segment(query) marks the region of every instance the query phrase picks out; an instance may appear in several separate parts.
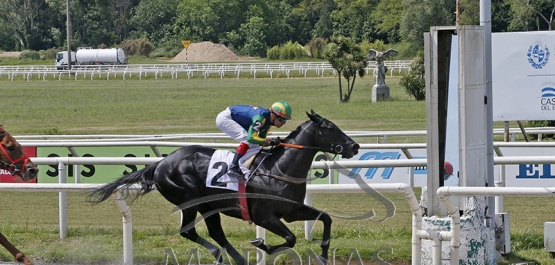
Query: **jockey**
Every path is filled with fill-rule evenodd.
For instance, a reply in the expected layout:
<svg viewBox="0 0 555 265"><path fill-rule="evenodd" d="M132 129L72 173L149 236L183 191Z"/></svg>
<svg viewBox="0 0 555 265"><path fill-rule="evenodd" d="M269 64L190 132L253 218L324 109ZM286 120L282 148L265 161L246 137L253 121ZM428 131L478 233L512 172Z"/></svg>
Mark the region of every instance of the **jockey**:
<svg viewBox="0 0 555 265"><path fill-rule="evenodd" d="M247 105L235 105L229 107L217 115L216 122L217 127L232 138L241 143L236 150L233 160L228 172L231 177L235 177L239 180L244 180L243 172L247 174L249 170L243 166L246 159L260 151L261 145L278 145L280 141L279 138L271 140L266 139L268 132L272 126L279 128L283 126L287 120L291 119L291 108L288 103L282 100L278 100L269 109Z"/></svg>

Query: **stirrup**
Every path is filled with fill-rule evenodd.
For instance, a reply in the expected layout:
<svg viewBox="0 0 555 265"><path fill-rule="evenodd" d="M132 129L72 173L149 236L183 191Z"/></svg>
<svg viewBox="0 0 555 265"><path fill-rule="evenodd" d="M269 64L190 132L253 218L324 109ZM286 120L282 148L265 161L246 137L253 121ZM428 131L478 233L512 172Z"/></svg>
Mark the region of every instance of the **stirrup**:
<svg viewBox="0 0 555 265"><path fill-rule="evenodd" d="M235 170L232 169L227 172L227 174L231 177L236 178L238 180L243 180L243 181L245 180L245 176L241 172L237 171L241 169Z"/></svg>

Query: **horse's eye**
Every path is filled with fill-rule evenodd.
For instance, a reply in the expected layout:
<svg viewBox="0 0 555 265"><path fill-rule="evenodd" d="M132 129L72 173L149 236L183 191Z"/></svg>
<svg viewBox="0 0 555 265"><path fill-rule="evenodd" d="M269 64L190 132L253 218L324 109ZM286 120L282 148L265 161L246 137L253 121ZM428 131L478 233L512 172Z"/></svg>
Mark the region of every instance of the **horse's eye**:
<svg viewBox="0 0 555 265"><path fill-rule="evenodd" d="M13 146L8 146L7 149L8 151L12 151L16 148Z"/></svg>

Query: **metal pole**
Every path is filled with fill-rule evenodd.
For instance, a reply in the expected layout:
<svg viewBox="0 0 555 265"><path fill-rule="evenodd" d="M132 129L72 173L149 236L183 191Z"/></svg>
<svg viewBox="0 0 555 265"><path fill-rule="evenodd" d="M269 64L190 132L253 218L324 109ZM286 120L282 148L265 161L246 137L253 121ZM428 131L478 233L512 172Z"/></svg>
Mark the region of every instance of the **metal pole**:
<svg viewBox="0 0 555 265"><path fill-rule="evenodd" d="M67 33L66 31L67 39L67 43L68 63L68 70L71 70L72 66L71 65L72 60L71 51L71 47L70 43L71 37L71 27L70 23L69 6L69 0L66 0L66 20L67 18L66 25L67 23L66 27Z"/></svg>
<svg viewBox="0 0 555 265"><path fill-rule="evenodd" d="M66 238L68 229L67 226L68 226L67 215L67 192L63 191L59 193L59 207L60 235L60 239L62 239ZM61 161L58 165L58 170L59 174L58 176L60 185L66 183L67 172L66 171L66 165L63 163Z"/></svg>
<svg viewBox="0 0 555 265"><path fill-rule="evenodd" d="M495 182L494 170L493 145L493 119L492 76L492 58L491 35L491 0L480 0L480 25L484 27L485 33L485 49L486 63L485 67L486 73L486 95L487 99L486 114L486 145L487 175L486 177L488 186L493 187ZM491 196L487 198L487 203L488 207L487 214L490 218L494 216L495 212L495 198Z"/></svg>
<svg viewBox="0 0 555 265"><path fill-rule="evenodd" d="M112 195L114 199L116 204L122 215L123 233L123 253L124 251L123 260L123 265L133 265L133 252L132 229L132 214L130 209L123 198L121 191L117 191Z"/></svg>

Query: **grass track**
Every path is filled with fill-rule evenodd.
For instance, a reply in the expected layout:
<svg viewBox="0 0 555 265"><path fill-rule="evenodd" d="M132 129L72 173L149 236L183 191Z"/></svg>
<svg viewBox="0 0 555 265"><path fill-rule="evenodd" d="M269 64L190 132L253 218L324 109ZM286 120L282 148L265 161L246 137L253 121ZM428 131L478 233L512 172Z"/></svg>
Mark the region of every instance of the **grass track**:
<svg viewBox="0 0 555 265"><path fill-rule="evenodd" d="M358 79L350 103L340 103L336 78L222 79L199 79L94 80L32 81L17 80L13 82L0 79L0 92L2 103L0 122L14 135L37 134L148 134L218 132L214 125L215 115L228 105L240 103L268 106L279 98L292 104L295 118L280 130L289 131L307 119L302 112L312 109L333 121L345 130L413 130L426 128L425 102L417 102L408 97L398 85L398 78L389 78L385 81L391 86L392 101L371 103L370 96L373 78ZM69 193L69 236L64 240L59 239L58 224L58 202L56 193L19 193L1 192L0 197L0 230L37 262L50 262L116 264L121 263L121 217L116 207L109 201L93 208L85 202L85 194ZM410 259L410 215L408 207L400 195L387 194L397 207L395 216L379 224L371 220L347 221L335 217L332 229L332 247L337 248L337 257L345 259L350 248L357 248L364 261L372 261L374 252L383 247L391 247L394 253L381 253L381 257L394 264L408 264ZM173 234L179 226L179 215L169 215L174 207L157 194L150 194L131 205L134 219L134 251L136 264L164 264L164 249L172 247L183 264L189 251L197 246ZM514 252L501 264L520 261L535 261L540 264L555 264L543 250L543 222L552 221L553 202L548 198L505 198L505 210L511 214ZM361 211L376 208L378 216L385 214L372 200L358 195L339 194L314 197L315 207L332 212L336 210ZM224 218L225 229L236 248L250 247L246 241L255 237L254 227L234 219ZM303 223L289 224L298 237L297 251L301 253L308 247L318 253L318 244L304 240ZM424 139L398 137L388 139L389 142L424 142ZM12 261L6 250L0 250L0 260ZM203 262L212 262L207 253L200 252ZM274 236L268 235L269 242L282 242ZM201 235L207 236L202 223L199 227ZM317 224L315 232L317 237L320 228Z"/></svg>

